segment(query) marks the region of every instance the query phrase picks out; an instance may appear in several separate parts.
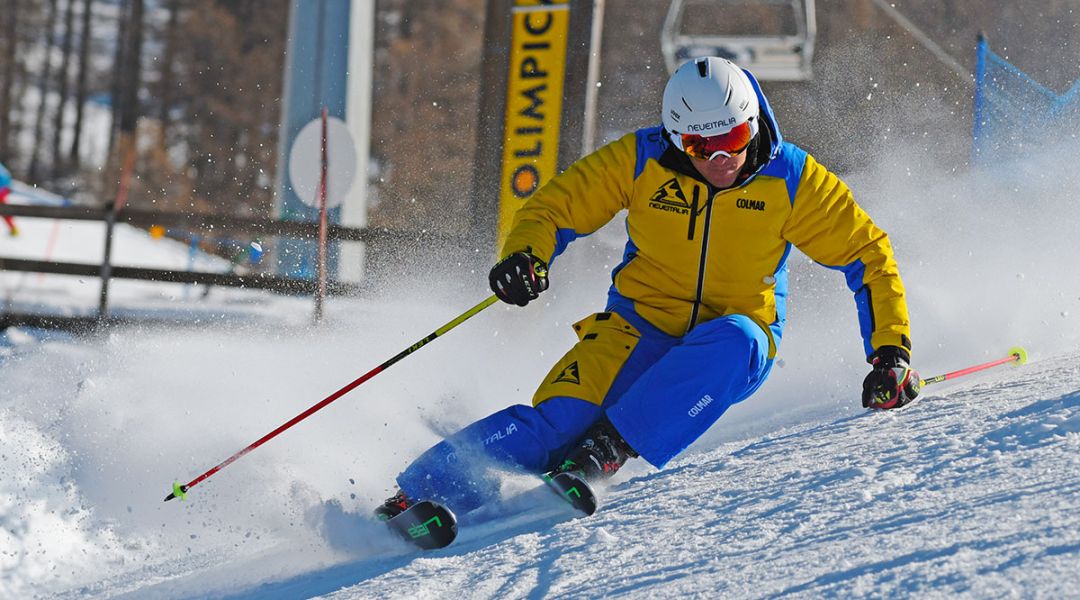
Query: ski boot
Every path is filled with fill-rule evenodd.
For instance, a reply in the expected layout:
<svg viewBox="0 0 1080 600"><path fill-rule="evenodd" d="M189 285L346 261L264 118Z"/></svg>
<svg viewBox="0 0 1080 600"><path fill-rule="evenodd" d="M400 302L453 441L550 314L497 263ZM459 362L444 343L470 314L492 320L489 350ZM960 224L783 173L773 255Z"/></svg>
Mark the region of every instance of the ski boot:
<svg viewBox="0 0 1080 600"><path fill-rule="evenodd" d="M609 478L615 474L627 460L639 456L625 441L611 423L604 417L588 429L580 442L571 450L566 459L548 475L553 476L562 472L572 472L589 483Z"/></svg>
<svg viewBox="0 0 1080 600"><path fill-rule="evenodd" d="M545 482L576 509L585 515L592 515L599 506L598 498L590 484L610 477L615 474L628 459L638 455L625 441L606 418L592 425L586 432L582 439L556 468L543 476Z"/></svg>
<svg viewBox="0 0 1080 600"><path fill-rule="evenodd" d="M403 491L399 490L393 497L389 498L381 505L375 508L374 512L377 518L382 521L387 521L400 514L412 506L415 503L407 497Z"/></svg>
<svg viewBox="0 0 1080 600"><path fill-rule="evenodd" d="M404 539L422 549L428 550L442 548L453 542L457 534L457 518L451 510L439 503L427 500L415 501L407 497L400 489L396 494L374 510L376 517Z"/></svg>

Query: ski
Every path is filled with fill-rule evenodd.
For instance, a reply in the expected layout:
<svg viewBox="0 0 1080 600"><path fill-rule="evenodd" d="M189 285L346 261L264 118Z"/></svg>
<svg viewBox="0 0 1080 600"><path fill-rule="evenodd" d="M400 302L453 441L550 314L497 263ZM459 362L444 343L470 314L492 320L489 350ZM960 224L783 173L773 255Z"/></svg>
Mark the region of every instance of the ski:
<svg viewBox="0 0 1080 600"><path fill-rule="evenodd" d="M583 478L572 472L561 472L554 475L544 474L543 479L548 485L565 500L571 504L574 508L588 516L592 515L598 507L598 500L593 490Z"/></svg>
<svg viewBox="0 0 1080 600"><path fill-rule="evenodd" d="M457 520L453 512L443 505L430 501L419 501L401 513L386 521L388 526L408 541L425 550L444 548L453 542L457 534Z"/></svg>

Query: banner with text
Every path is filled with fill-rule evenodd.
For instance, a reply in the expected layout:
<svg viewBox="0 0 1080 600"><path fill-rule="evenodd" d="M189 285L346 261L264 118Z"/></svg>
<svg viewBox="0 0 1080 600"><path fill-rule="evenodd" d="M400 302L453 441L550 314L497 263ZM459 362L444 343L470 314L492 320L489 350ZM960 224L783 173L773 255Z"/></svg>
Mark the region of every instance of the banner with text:
<svg viewBox="0 0 1080 600"><path fill-rule="evenodd" d="M556 173L563 99L570 10L565 1L517 0L513 6L511 48L508 76L500 184L497 250L499 252L511 226L514 212Z"/></svg>

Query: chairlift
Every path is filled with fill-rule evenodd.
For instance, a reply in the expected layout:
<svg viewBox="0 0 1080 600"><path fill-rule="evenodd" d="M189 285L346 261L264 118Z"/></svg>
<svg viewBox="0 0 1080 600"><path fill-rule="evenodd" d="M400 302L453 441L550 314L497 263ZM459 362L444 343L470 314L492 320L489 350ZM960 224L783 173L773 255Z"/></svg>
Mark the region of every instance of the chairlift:
<svg viewBox="0 0 1080 600"><path fill-rule="evenodd" d="M661 46L669 73L688 60L704 56L717 56L726 58L751 71L760 80L783 81L804 81L812 78L811 66L816 33L815 0L672 0L661 34Z"/></svg>

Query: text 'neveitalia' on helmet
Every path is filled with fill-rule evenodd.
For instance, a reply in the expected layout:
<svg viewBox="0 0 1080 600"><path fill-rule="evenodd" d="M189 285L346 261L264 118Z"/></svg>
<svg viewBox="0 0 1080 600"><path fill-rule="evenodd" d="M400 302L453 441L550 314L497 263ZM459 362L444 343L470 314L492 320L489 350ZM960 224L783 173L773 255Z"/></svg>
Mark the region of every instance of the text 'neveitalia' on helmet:
<svg viewBox="0 0 1080 600"><path fill-rule="evenodd" d="M666 130L673 135L692 134L707 136L722 134L745 122L751 122L756 132L759 112L759 103L752 84L742 69L728 60L716 57L704 57L685 63L678 68L668 81L664 92L662 106L662 121Z"/></svg>

